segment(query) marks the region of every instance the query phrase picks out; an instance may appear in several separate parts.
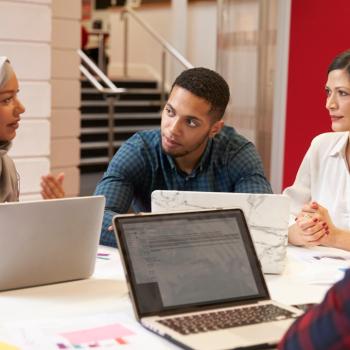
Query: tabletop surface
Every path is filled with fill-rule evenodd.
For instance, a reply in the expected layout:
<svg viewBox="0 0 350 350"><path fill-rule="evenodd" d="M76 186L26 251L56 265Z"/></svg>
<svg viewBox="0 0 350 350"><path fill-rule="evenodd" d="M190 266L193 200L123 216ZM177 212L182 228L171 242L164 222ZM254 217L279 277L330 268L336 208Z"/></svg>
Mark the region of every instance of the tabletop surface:
<svg viewBox="0 0 350 350"><path fill-rule="evenodd" d="M28 324L38 324L40 329L43 323L47 324L58 322L80 320L85 318L86 322L95 318L99 327L106 320L115 318L113 322L123 323L124 315L126 324L154 349L177 349L177 347L143 329L135 320L129 298L123 270L118 250L100 245L94 275L89 279L2 292L0 294L0 349L8 349L1 346L3 341L1 327L26 328ZM340 271L350 260L350 253L327 248L303 249L305 248L288 247L286 267L282 275L265 275L267 283L272 299L285 304L303 304L320 302L331 284L342 276ZM135 346L129 348L137 348L135 339Z"/></svg>

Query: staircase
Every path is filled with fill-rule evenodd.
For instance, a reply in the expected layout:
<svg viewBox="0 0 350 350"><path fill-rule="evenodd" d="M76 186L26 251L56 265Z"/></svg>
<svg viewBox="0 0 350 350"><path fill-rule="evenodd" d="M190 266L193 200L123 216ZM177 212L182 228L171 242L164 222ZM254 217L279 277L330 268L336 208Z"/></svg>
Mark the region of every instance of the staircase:
<svg viewBox="0 0 350 350"><path fill-rule="evenodd" d="M88 81L82 79L81 86L81 158L80 162L81 182L81 195L88 195L92 194L97 182L108 165L108 105L103 95L90 85ZM136 132L142 130L158 128L160 125L161 105L160 98L160 90L157 81L143 80L118 80L113 83L119 88L124 88L128 91L121 95L120 99L116 101L114 112L114 145L116 152L123 142Z"/></svg>

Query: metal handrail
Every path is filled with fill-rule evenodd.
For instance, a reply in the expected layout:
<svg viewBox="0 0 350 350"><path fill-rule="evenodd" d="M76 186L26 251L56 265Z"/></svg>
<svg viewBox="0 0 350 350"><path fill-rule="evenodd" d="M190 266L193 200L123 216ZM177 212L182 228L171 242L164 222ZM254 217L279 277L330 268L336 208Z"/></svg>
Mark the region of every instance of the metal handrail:
<svg viewBox="0 0 350 350"><path fill-rule="evenodd" d="M121 93L123 93L127 90L123 88L117 88L113 82L100 70L97 66L81 49L77 50L82 62L94 73L92 74L82 63L80 66L80 71L100 93L105 94L108 104L108 155L109 159L112 159L114 152L114 109L116 101L119 97ZM93 74L99 77L101 80L108 87L105 87L98 81Z"/></svg>
<svg viewBox="0 0 350 350"><path fill-rule="evenodd" d="M117 88L115 85L102 71L82 50L78 49L77 52L81 59L93 72L96 75L106 84L108 88L103 87L92 74L90 74L88 70L82 65L80 65L80 70L83 74L96 88L98 90L102 93L107 93L118 94L122 93L127 90L123 88Z"/></svg>
<svg viewBox="0 0 350 350"><path fill-rule="evenodd" d="M180 54L178 50L177 50L162 37L148 24L141 19L136 13L136 12L129 7L125 7L122 11L122 16L126 13L131 15L152 37L161 44L163 48L179 61L184 67L188 69L194 67L184 56Z"/></svg>
<svg viewBox="0 0 350 350"><path fill-rule="evenodd" d="M98 49L97 66L104 72L106 71L106 67L105 54L106 56L105 49L105 38L109 36L109 32L108 31L104 31L101 29L95 29L93 30L88 32L88 36L97 36L98 42Z"/></svg>
<svg viewBox="0 0 350 350"><path fill-rule="evenodd" d="M165 77L166 71L165 67L166 63L166 51L187 69L193 68L194 66L170 44L162 37L148 24L141 19L131 7L125 6L123 9L121 14L124 21L124 76L127 77L128 75L128 26L127 15L129 15L140 24L142 28L143 28L162 46L161 67L161 105L164 105L165 101Z"/></svg>

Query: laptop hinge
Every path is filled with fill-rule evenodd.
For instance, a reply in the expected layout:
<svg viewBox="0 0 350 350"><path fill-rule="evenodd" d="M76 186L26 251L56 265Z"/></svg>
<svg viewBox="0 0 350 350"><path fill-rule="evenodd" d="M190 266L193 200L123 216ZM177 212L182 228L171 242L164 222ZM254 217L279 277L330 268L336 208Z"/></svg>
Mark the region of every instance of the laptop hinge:
<svg viewBox="0 0 350 350"><path fill-rule="evenodd" d="M245 305L252 305L271 300L270 298L261 298L257 299L253 299L220 304L210 305L211 306L205 305L183 309L175 310L170 310L164 311L150 315L143 315L140 317L151 317L155 316L158 317L171 316L179 314L183 314L203 311L203 312L217 309L221 309L233 307L237 307Z"/></svg>

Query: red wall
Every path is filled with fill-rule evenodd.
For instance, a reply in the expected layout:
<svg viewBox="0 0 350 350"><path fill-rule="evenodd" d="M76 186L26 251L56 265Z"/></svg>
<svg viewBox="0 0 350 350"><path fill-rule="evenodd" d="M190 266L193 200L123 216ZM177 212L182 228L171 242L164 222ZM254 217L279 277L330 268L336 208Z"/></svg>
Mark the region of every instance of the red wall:
<svg viewBox="0 0 350 350"><path fill-rule="evenodd" d="M327 77L327 69L329 64L338 53L350 48L350 0L292 0L289 57L286 124L283 182L283 188L293 183L296 173L313 137L320 133L330 131L330 122L325 105L325 92L324 88Z"/></svg>

